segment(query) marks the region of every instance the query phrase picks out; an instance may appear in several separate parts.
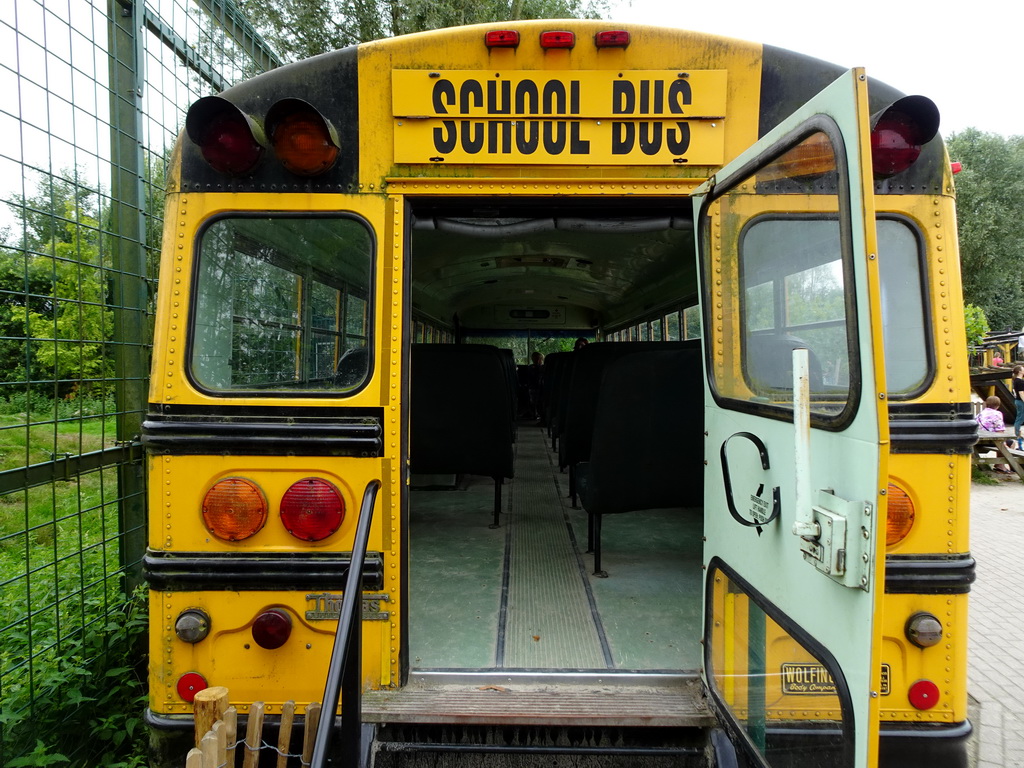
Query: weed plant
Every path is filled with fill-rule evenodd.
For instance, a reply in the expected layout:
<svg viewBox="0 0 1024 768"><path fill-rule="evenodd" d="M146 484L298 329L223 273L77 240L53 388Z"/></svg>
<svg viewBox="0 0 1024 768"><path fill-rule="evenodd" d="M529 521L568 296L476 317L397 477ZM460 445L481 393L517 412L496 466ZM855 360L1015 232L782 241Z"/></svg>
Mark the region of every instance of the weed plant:
<svg viewBox="0 0 1024 768"><path fill-rule="evenodd" d="M125 595L122 585L117 469L109 466L36 488L22 489L0 496L0 767L61 765L84 768L99 766L126 768L144 765L145 735L142 721L145 687L145 595ZM99 450L112 444L114 429L111 404L95 400L49 400L30 394L0 400L0 471Z"/></svg>

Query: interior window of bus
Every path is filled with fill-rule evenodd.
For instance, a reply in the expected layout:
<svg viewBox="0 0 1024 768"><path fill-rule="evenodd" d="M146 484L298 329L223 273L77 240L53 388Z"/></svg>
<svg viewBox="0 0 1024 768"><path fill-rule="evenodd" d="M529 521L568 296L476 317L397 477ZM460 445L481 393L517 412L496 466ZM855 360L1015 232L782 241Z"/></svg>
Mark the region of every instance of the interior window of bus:
<svg viewBox="0 0 1024 768"><path fill-rule="evenodd" d="M920 390L931 378L931 366L928 351L931 347L927 338L927 309L922 288L922 249L917 230L904 220L881 218L877 221L877 234L879 251L879 266L887 390L893 396L909 396Z"/></svg>
<svg viewBox="0 0 1024 768"><path fill-rule="evenodd" d="M372 259L372 237L366 226L355 219L337 217L241 216L217 218L201 232L191 340L191 376L200 387L213 392L313 390L341 394L353 393L364 383L370 370L368 320Z"/></svg>
<svg viewBox="0 0 1024 768"><path fill-rule="evenodd" d="M683 310L683 321L684 339L698 339L702 337L701 315L699 306L689 306Z"/></svg>

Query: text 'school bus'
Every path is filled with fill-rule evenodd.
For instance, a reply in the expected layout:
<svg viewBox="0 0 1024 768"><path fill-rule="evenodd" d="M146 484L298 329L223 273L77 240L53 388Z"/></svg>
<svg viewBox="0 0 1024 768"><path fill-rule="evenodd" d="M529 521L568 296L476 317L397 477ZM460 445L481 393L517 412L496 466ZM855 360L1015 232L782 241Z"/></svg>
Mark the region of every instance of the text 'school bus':
<svg viewBox="0 0 1024 768"><path fill-rule="evenodd" d="M578 765L965 766L971 728L966 714L967 595L975 570L968 548L969 447L973 443L951 170L932 103L832 65L768 46L677 30L589 21L536 21L451 29L368 43L283 67L193 104L171 162L149 415L145 427L149 471L150 721L157 765L180 765L191 730L195 691L224 685L244 724L251 702L263 701L271 729L290 699L299 713L323 695L360 518L371 515L361 577L361 663L341 697L339 727L357 735L361 765L484 764L496 754L524 765Z"/></svg>

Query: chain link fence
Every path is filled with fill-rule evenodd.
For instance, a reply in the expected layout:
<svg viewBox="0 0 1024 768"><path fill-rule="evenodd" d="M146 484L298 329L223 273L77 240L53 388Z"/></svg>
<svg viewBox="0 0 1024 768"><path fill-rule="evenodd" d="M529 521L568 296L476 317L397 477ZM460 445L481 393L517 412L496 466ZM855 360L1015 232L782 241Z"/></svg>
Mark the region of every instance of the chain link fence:
<svg viewBox="0 0 1024 768"><path fill-rule="evenodd" d="M138 438L147 400L152 311L162 226L165 165L189 103L280 63L229 0L1 0L0 9L0 321L0 766L51 764L60 753L74 765L114 764L103 740L115 747L136 736L144 702L123 699L126 690L137 697L145 690L143 604L132 596L141 583L140 563L146 541L145 465Z"/></svg>

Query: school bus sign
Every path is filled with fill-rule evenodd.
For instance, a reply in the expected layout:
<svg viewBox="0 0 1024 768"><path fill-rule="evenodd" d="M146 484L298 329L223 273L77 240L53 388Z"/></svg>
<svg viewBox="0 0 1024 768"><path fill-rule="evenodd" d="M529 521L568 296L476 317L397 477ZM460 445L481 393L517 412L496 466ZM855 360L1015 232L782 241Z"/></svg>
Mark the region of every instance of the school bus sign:
<svg viewBox="0 0 1024 768"><path fill-rule="evenodd" d="M724 127L727 72L723 70L681 71L518 71L505 74L491 71L395 70L392 74L395 163L623 165L721 164L724 159Z"/></svg>

